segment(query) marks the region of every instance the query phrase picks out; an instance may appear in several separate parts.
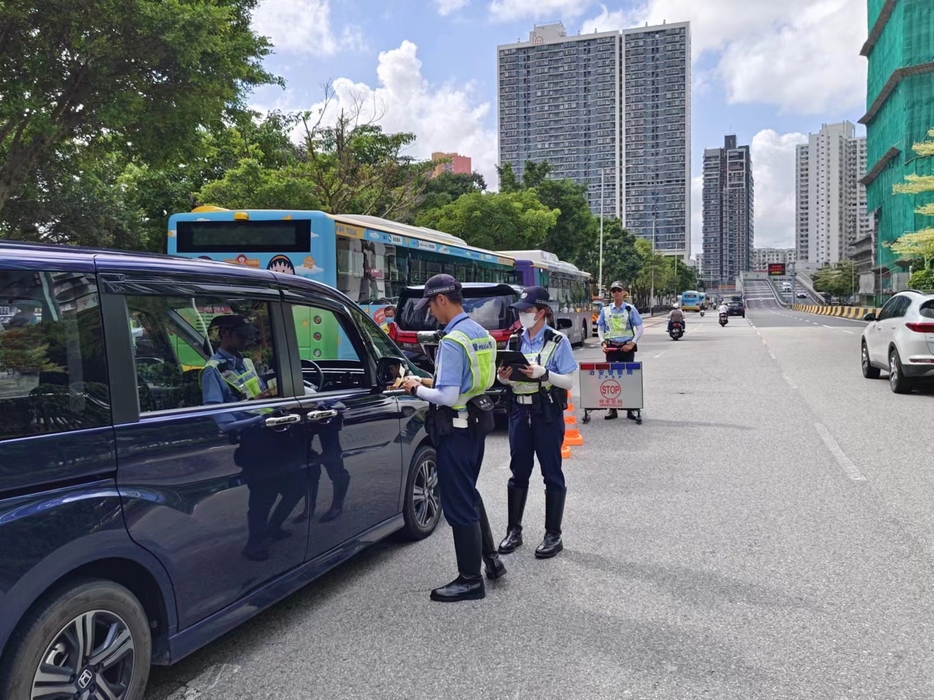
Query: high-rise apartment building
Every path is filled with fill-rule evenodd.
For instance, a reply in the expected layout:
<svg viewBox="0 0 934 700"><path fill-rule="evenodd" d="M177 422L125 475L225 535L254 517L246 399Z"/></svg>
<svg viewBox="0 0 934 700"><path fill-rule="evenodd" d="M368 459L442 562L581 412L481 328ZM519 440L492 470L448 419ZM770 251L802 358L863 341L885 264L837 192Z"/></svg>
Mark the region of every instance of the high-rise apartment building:
<svg viewBox="0 0 934 700"><path fill-rule="evenodd" d="M866 139L855 136L855 126L848 121L837 124L825 124L818 134L810 134L808 144L799 145L796 150L796 247L798 260L822 265L836 263L848 257L855 242L871 232L871 221L867 214L865 188L860 182L866 171Z"/></svg>
<svg viewBox="0 0 934 700"><path fill-rule="evenodd" d="M547 161L553 166L552 177L567 178L585 186L592 211L618 217L631 232L654 242L658 252L690 258L690 25L682 23L570 36L561 23L535 26L527 42L498 46L498 124L500 164L510 164L520 178L527 161Z"/></svg>
<svg viewBox="0 0 934 700"><path fill-rule="evenodd" d="M741 272L752 270L753 263L754 221L754 180L749 146L738 146L736 135L727 135L723 148L705 149L703 176L703 268L700 274L709 287L734 285Z"/></svg>
<svg viewBox="0 0 934 700"><path fill-rule="evenodd" d="M796 252L794 248L775 248L768 247L764 248L754 248L753 255L752 271L767 271L769 264L782 264L789 265L796 261Z"/></svg>
<svg viewBox="0 0 934 700"><path fill-rule="evenodd" d="M901 183L907 174L934 175L934 159L917 158L910 146L926 139L926 133L934 124L934 35L931 24L931 0L868 0L868 37L860 53L868 59L867 112L859 121L867 127L868 171L861 181L867 188L867 206L874 223L873 254L866 256L864 249L860 257L877 260L875 291L887 293L898 290L899 269L894 262L900 257L887 245L906 233L930 226L930 219L916 213L917 206L928 200L893 193L893 185ZM865 247L865 241L860 239L858 248Z"/></svg>
<svg viewBox="0 0 934 700"><path fill-rule="evenodd" d="M431 156L432 161L439 161L433 172L433 177L445 172L453 174L472 174L472 162L470 157L454 153L433 152Z"/></svg>

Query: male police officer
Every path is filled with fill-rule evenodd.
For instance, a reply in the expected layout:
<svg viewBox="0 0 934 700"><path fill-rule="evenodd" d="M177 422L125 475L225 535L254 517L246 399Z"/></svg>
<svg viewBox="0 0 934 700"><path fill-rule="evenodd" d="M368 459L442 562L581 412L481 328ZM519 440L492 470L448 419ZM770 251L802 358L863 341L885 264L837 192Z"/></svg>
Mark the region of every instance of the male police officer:
<svg viewBox="0 0 934 700"><path fill-rule="evenodd" d="M608 362L634 362L637 343L643 332L643 322L636 308L625 302L627 291L621 281L612 282L611 289L613 303L603 307L598 322L598 335ZM606 420L616 419L618 415L617 409L611 409L605 417ZM633 411L627 411L627 417L631 420L637 420Z"/></svg>
<svg viewBox="0 0 934 700"><path fill-rule="evenodd" d="M431 313L444 327L444 334L439 344L433 379L407 378L403 385L405 390L433 404L429 415L429 430L437 448L439 481L443 511L452 528L459 576L449 584L432 591L430 599L442 602L480 599L486 596L481 570L481 559L485 561L488 579L496 579L507 573L499 558L482 501L476 487L484 452L485 435L493 428L492 404L485 393L495 381L496 342L484 328L469 318L464 311L461 284L450 275L438 274L428 280L415 310L428 306Z"/></svg>

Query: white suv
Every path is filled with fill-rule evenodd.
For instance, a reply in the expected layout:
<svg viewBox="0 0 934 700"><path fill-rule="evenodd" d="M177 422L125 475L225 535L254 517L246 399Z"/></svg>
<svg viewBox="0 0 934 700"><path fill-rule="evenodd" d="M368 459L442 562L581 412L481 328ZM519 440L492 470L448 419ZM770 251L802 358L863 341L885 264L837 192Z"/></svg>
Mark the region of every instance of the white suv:
<svg viewBox="0 0 934 700"><path fill-rule="evenodd" d="M909 290L895 295L886 303L877 316L873 313L867 314L863 319L869 322L862 335L862 347L861 351L863 376L872 379L878 378L881 370L888 370L891 390L896 393L910 393L919 380L934 380L934 294Z"/></svg>

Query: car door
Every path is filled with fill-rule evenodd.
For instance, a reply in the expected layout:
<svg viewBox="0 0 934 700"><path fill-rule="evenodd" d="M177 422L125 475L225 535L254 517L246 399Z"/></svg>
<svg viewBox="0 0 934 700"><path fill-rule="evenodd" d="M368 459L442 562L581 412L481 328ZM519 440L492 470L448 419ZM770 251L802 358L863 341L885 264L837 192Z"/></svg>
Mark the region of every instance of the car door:
<svg viewBox="0 0 934 700"><path fill-rule="evenodd" d="M894 339L895 326L898 318L902 315L910 302L905 296L894 296L883 307L879 317L875 323L871 334L872 338L871 355L873 361L883 367L888 367L888 349L890 344Z"/></svg>
<svg viewBox="0 0 934 700"><path fill-rule="evenodd" d="M311 288L305 289L298 282L286 295L286 322L295 371L300 371L305 382L306 396L301 400L305 421L310 487L299 518L310 523L307 560L342 545L364 532L394 517L400 512L399 499L403 476L399 402L396 396L384 392L375 383L375 361L345 305Z"/></svg>
<svg viewBox="0 0 934 700"><path fill-rule="evenodd" d="M216 271L202 278L196 275L116 271L100 273L110 361L121 391L115 413L119 488L130 536L158 558L171 577L176 595L181 629L187 628L303 562L307 544L307 527L290 525L308 486L302 405L296 397L291 377L280 294L272 274L240 276ZM223 392L227 376L248 359L268 395L236 392L228 385L227 394L216 401L212 392ZM209 359L223 357L231 335L222 319L247 318L257 332L239 336L240 348L227 354L241 357L206 371Z"/></svg>

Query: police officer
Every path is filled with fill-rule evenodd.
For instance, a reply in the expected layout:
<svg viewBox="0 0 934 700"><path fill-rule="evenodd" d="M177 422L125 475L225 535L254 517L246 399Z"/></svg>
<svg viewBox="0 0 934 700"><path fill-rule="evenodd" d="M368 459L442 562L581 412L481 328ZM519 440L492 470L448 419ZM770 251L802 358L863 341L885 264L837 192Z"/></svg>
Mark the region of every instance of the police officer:
<svg viewBox="0 0 934 700"><path fill-rule="evenodd" d="M637 343L643 333L643 322L637 309L625 301L628 292L622 282L617 281L612 283L611 288L613 303L603 307L598 323L598 335L608 362L634 362ZM618 411L612 408L604 418L610 420L618 418ZM635 414L631 410L626 413L629 420L636 420Z"/></svg>
<svg viewBox="0 0 934 700"><path fill-rule="evenodd" d="M428 280L416 310L426 307L445 329L438 348L434 377L430 379L407 377L403 385L406 391L433 404L429 413L429 429L437 450L439 483L443 512L452 528L459 576L449 584L431 591L431 600L445 602L480 599L486 597L481 569L481 558L486 565L487 578L494 579L504 576L506 569L498 555L483 504L476 486L484 453L485 434L493 428L492 411L492 404L485 394L495 381L496 342L484 328L469 318L463 310L462 284L450 275L438 274Z"/></svg>
<svg viewBox="0 0 934 700"><path fill-rule="evenodd" d="M510 340L509 349L517 349L526 356L530 365L519 370L527 381L516 380L516 372L508 365L499 369L499 379L510 386L511 394L509 432L512 476L508 483L508 524L506 536L499 545L499 553L509 554L522 544L522 521L535 455L537 455L545 484L545 537L535 551L536 559L552 558L563 549L561 530L566 492L561 453L565 430L563 415L576 366L569 339L546 323L551 316L548 290L538 286L525 289L513 307L518 310L522 330Z"/></svg>

